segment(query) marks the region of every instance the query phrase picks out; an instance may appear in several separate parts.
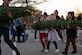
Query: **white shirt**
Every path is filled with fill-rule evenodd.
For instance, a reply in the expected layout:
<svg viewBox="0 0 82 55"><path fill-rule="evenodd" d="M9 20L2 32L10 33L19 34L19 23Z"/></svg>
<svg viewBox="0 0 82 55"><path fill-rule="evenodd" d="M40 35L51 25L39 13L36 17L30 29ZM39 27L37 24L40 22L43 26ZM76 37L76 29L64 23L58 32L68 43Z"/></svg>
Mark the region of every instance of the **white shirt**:
<svg viewBox="0 0 82 55"><path fill-rule="evenodd" d="M48 33L48 30L40 30L40 33Z"/></svg>

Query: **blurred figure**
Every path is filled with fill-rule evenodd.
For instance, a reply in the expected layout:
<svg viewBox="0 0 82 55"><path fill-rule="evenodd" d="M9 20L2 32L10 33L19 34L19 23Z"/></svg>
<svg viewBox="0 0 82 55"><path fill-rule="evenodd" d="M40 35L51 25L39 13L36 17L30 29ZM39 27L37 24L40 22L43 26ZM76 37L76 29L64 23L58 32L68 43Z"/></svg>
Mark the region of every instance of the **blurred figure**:
<svg viewBox="0 0 82 55"><path fill-rule="evenodd" d="M60 18L60 19L64 20L64 16L62 14Z"/></svg>
<svg viewBox="0 0 82 55"><path fill-rule="evenodd" d="M77 18L77 20L80 20L81 22L82 18L82 14L80 13Z"/></svg>
<svg viewBox="0 0 82 55"><path fill-rule="evenodd" d="M17 37L19 44L21 42L24 42L24 36L22 36L23 26L24 24L21 18L19 17L21 16L17 17L16 16L15 23L15 24L17 32ZM22 41L21 40L21 35L22 37Z"/></svg>
<svg viewBox="0 0 82 55"><path fill-rule="evenodd" d="M59 37L57 32L56 29L55 29L51 27L52 28L48 30L48 34L47 41L48 39L47 49L45 51L47 54L50 48L50 43L53 42L55 46L56 50L53 52L59 52L58 46L56 42L57 41ZM53 14L49 16L48 19L49 20L56 20L56 18ZM54 17L55 17L55 18L54 19Z"/></svg>
<svg viewBox="0 0 82 55"><path fill-rule="evenodd" d="M40 34L40 39L42 47L41 53L42 52L44 52L45 48L46 50L47 42L47 30L45 29L41 30L40 29L39 36ZM46 16L45 18L43 14L40 19L40 21L46 21Z"/></svg>
<svg viewBox="0 0 82 55"><path fill-rule="evenodd" d="M56 15L56 20L60 20L60 18L58 14L58 10L55 10L54 13L55 17ZM61 34L60 33L60 29L56 29L57 32L62 41L63 41L63 38Z"/></svg>
<svg viewBox="0 0 82 55"><path fill-rule="evenodd" d="M65 41L66 43L66 30L63 25L62 23L60 30L60 34L62 35L64 43ZM61 15L61 19L60 17L61 21L64 21L65 20L63 15Z"/></svg>
<svg viewBox="0 0 82 55"><path fill-rule="evenodd" d="M39 41L37 37L37 34L38 30L34 30L34 37L35 41ZM37 21L35 18L34 23L37 23L38 20Z"/></svg>
<svg viewBox="0 0 82 55"><path fill-rule="evenodd" d="M82 31L80 26L78 26L77 29L77 38L79 44L81 40L82 42Z"/></svg>
<svg viewBox="0 0 82 55"><path fill-rule="evenodd" d="M10 25L9 21L10 23L13 18L12 12L10 11L5 14L6 16L7 14L7 17L1 20L0 21L0 40L2 35L4 36L4 40L9 46L9 47L15 51L17 55L20 55L20 52L18 50L13 44L10 40L9 37L9 23ZM0 6L0 7L4 7L2 8L9 6L9 4L11 0L3 0L3 5ZM1 55L1 48L0 50L0 55ZM1 45L1 41L0 43Z"/></svg>
<svg viewBox="0 0 82 55"><path fill-rule="evenodd" d="M66 20L69 20L68 14L66 17Z"/></svg>
<svg viewBox="0 0 82 55"><path fill-rule="evenodd" d="M39 11L39 15L38 13L37 17L34 17L39 19L35 19L34 22L35 24L38 20L39 22L42 15L42 11ZM35 41L39 41L39 39L37 37L38 30L34 30L34 37Z"/></svg>
<svg viewBox="0 0 82 55"><path fill-rule="evenodd" d="M15 20L13 19L10 26L11 33L12 37L12 41L15 42L16 41L15 38L17 36L17 32L15 24Z"/></svg>
<svg viewBox="0 0 82 55"><path fill-rule="evenodd" d="M69 25L68 24L66 32L67 36L66 45L64 52L62 52L62 54L67 55L68 53L68 49L71 41L73 47L73 51L70 53L73 54L77 53L76 43L77 31L78 30L74 29ZM69 19L67 20L74 20L74 12L68 12L68 17Z"/></svg>

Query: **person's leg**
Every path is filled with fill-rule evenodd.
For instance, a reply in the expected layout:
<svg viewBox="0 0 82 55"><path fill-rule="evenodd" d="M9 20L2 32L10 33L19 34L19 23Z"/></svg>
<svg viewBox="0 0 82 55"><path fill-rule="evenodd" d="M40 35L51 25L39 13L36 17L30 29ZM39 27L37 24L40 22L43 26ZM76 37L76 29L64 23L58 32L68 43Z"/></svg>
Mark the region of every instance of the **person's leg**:
<svg viewBox="0 0 82 55"><path fill-rule="evenodd" d="M65 50L67 53L70 43L70 38L67 38L66 46Z"/></svg>
<svg viewBox="0 0 82 55"><path fill-rule="evenodd" d="M50 46L50 41L48 41L47 47L48 51Z"/></svg>
<svg viewBox="0 0 82 55"><path fill-rule="evenodd" d="M22 29L20 25L18 28L17 26L17 36L18 42L21 42L20 38L22 34Z"/></svg>
<svg viewBox="0 0 82 55"><path fill-rule="evenodd" d="M47 45L47 49L43 51L47 53L49 50L50 45L50 41L48 41Z"/></svg>
<svg viewBox="0 0 82 55"><path fill-rule="evenodd" d="M55 46L57 50L58 48L56 41L53 41L53 42Z"/></svg>
<svg viewBox="0 0 82 55"><path fill-rule="evenodd" d="M65 51L61 53L67 55L70 42L70 38L67 38L65 50Z"/></svg>
<svg viewBox="0 0 82 55"><path fill-rule="evenodd" d="M45 37L45 44L47 47L48 41Z"/></svg>
<svg viewBox="0 0 82 55"><path fill-rule="evenodd" d="M1 37L0 39L0 55L1 55Z"/></svg>
<svg viewBox="0 0 82 55"><path fill-rule="evenodd" d="M48 53L50 45L50 41L49 40L47 44L47 48L48 49L44 50L44 52Z"/></svg>
<svg viewBox="0 0 82 55"><path fill-rule="evenodd" d="M17 55L21 55L20 54L18 50L14 45L9 38L9 29L8 28L4 28L3 33L4 37L4 41L8 44L11 49L15 50L15 51Z"/></svg>
<svg viewBox="0 0 82 55"><path fill-rule="evenodd" d="M0 40L0 55L1 55L1 38Z"/></svg>
<svg viewBox="0 0 82 55"><path fill-rule="evenodd" d="M46 34L44 33L40 33L40 39L43 49L41 52L43 52L45 49L47 44L46 41L47 43L46 38Z"/></svg>
<svg viewBox="0 0 82 55"><path fill-rule="evenodd" d="M73 52L70 54L77 53L76 43L75 38L72 38L71 40L73 48Z"/></svg>
<svg viewBox="0 0 82 55"><path fill-rule="evenodd" d="M40 39L43 49L45 49L45 45L44 38L40 37Z"/></svg>
<svg viewBox="0 0 82 55"><path fill-rule="evenodd" d="M25 38L25 29L22 29L22 40L24 43L26 39Z"/></svg>
<svg viewBox="0 0 82 55"><path fill-rule="evenodd" d="M34 38L37 39L37 30L35 30L34 34Z"/></svg>
<svg viewBox="0 0 82 55"><path fill-rule="evenodd" d="M56 29L57 32L62 41L63 41L63 38L60 32L60 29Z"/></svg>
<svg viewBox="0 0 82 55"><path fill-rule="evenodd" d="M15 36L17 35L13 35L12 40L13 41L15 41Z"/></svg>
<svg viewBox="0 0 82 55"><path fill-rule="evenodd" d="M58 46L56 42L57 41L53 41L54 44L56 48L57 49L53 52L59 52Z"/></svg>
<svg viewBox="0 0 82 55"><path fill-rule="evenodd" d="M2 33L3 31L1 27L0 28L0 55L1 55L1 39Z"/></svg>

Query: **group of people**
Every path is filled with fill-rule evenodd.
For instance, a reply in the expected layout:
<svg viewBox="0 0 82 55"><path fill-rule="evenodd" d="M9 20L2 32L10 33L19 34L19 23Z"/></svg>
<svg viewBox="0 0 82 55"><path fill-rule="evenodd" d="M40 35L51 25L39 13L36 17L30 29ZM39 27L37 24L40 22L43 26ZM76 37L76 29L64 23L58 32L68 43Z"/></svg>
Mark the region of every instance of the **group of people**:
<svg viewBox="0 0 82 55"><path fill-rule="evenodd" d="M53 42L55 46L56 50L53 52L59 52L59 49L57 44L56 41L62 39L60 40L65 41L63 40L64 34L66 35L65 38L67 36L66 42L66 46L64 52L63 50L62 54L67 55L68 53L68 49L71 41L73 47L73 51L70 53L73 54L77 53L76 40L82 40L82 27L78 26L77 25L77 29L73 29L72 27L68 25L66 28L65 30L62 26L60 29L49 28L51 29L44 29L46 30L42 29L44 30L39 30L40 41L41 41L42 46L43 50L42 48L41 52L46 52L46 54L49 50L50 42ZM53 14L49 15L48 16L46 12L44 12L44 14L40 16L40 21L53 20L59 20L60 19L65 20L63 16L60 17L58 14L58 10L55 10ZM74 13L75 12L71 11L69 12L68 13L66 19L67 20L76 20L75 15L74 17ZM80 20L81 22L82 18L82 14L79 14L81 15L77 17L77 20ZM63 32L63 33L62 34L62 32Z"/></svg>
<svg viewBox="0 0 82 55"><path fill-rule="evenodd" d="M16 54L19 55L20 55L20 54L19 50L15 47L9 38L9 29L11 26L11 33L13 37L12 40L15 41L15 36L19 37L17 38L19 43L20 41L21 43L21 37L19 36L23 35L20 33L25 33L24 26L23 27L24 24L20 17L16 17L16 19L13 19L14 16L13 16L11 11L10 11L8 12L7 12L6 16L7 14L8 18L4 18L7 20L2 20L4 21L0 22L0 45L1 43L1 36L4 35L4 41L8 44L11 49L15 50ZM46 52L47 53L48 52L50 48L49 49L50 43L51 42L53 42L55 46L56 50L53 52L59 52L59 49L56 41L57 41L61 39L63 41L64 41L63 38L63 36L60 31L61 29L62 28L58 29L50 28L51 29L39 30L39 32L40 40L42 45L42 49L41 52ZM76 40L77 36L79 40L80 39L82 38L82 27L78 26L77 29L74 29L72 28L68 25L66 29L66 33L67 37L66 41L66 45L65 49L62 53L62 54L67 55L68 54L68 50L70 42L72 43L73 49L72 53L71 54L77 53ZM59 20L60 19L64 20L63 16L59 17L58 12L58 10L55 10L53 14L49 15L46 14L48 13L44 12L44 15L41 15L40 13L39 19L40 21L53 20ZM74 12L68 12L68 14L66 18L66 20L75 20L74 16ZM9 6L9 4L11 0L3 0L4 4L3 2L3 6L2 4L0 7L4 7ZM82 14L79 15L77 20L82 20ZM37 30L35 30L35 39L37 39L36 34ZM1 55L1 47L0 49L0 55ZM24 41L24 37L22 36L23 37L22 41Z"/></svg>
<svg viewBox="0 0 82 55"><path fill-rule="evenodd" d="M16 18L11 21L10 30L11 34L13 37L12 36L12 41L16 41L16 38L15 38L17 35L17 42L21 42L19 43L24 42L25 42L25 35L28 35L25 33L26 27L26 23L23 22L21 18L22 17L14 17ZM22 41L21 39L22 36Z"/></svg>

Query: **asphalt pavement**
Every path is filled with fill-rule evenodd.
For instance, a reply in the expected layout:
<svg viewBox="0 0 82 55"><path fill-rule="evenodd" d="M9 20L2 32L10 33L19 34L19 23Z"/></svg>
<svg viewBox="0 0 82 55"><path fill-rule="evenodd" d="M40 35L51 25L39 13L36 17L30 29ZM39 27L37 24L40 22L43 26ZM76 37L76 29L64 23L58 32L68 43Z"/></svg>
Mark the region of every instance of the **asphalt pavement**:
<svg viewBox="0 0 82 55"><path fill-rule="evenodd" d="M40 41L41 40L37 41L35 40L34 37L34 31L32 30L28 30L26 31L29 35L28 40L26 42L20 43L14 42L14 45L18 48L21 53L21 55L64 55L60 52L64 51L64 50L66 43L67 42L63 42L60 40L61 41L57 41L58 46L59 50L59 52L55 53L54 50L56 50L54 45L52 42L50 45L50 49L48 53L42 52L41 53L42 47ZM2 51L2 55L16 55L14 51L5 43L3 37L0 39L2 39L1 46ZM70 54L72 51L73 50L71 45L70 45L68 53L68 55L82 55L82 41L79 45L77 42L76 46L77 44L77 48L78 52L75 54ZM39 40L39 31L37 36L38 38ZM12 36L10 34L10 40Z"/></svg>

